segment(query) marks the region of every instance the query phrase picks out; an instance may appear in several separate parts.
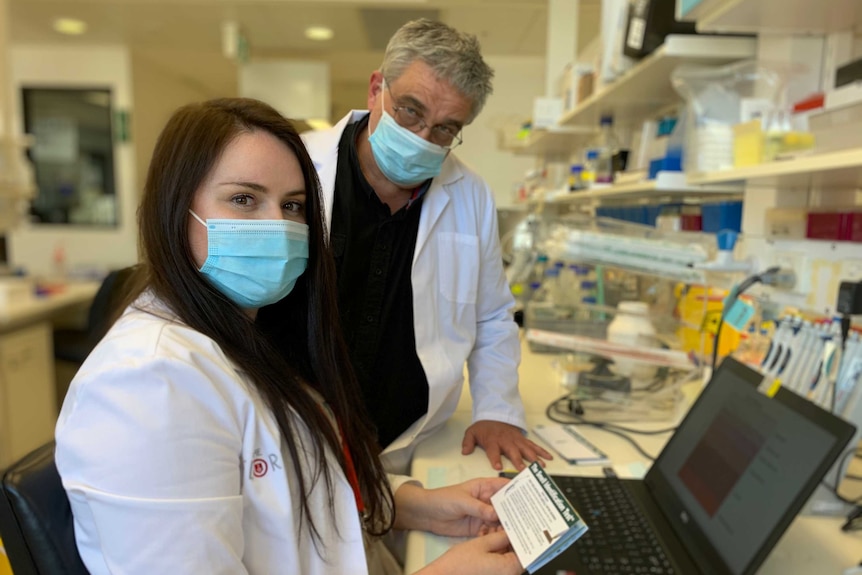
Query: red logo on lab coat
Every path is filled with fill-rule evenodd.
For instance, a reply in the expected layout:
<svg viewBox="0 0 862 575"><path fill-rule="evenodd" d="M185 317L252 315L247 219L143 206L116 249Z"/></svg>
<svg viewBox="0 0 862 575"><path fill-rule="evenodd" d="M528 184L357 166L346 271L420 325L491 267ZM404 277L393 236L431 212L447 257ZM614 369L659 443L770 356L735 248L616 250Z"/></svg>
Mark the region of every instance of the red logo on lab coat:
<svg viewBox="0 0 862 575"><path fill-rule="evenodd" d="M268 471L268 464L263 458L257 458L252 461L252 472L255 478L260 478L266 475Z"/></svg>

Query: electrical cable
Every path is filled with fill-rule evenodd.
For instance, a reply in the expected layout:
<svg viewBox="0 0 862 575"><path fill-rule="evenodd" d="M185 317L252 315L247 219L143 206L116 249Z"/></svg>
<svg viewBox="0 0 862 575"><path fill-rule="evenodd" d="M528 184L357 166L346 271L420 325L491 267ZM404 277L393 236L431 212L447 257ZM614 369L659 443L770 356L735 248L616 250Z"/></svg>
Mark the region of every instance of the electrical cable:
<svg viewBox="0 0 862 575"><path fill-rule="evenodd" d="M614 423L589 421L577 415L572 415L575 411L571 409L562 410L557 408L557 404L564 402L578 402L567 394L553 401L546 411L546 415L551 419L557 423L580 423L590 425L611 427L623 432L628 433L642 435L657 435L674 432L678 427L673 427L657 430L644 430L625 427ZM558 421L551 418L550 409L557 409L557 412L564 417L570 417L575 421Z"/></svg>
<svg viewBox="0 0 862 575"><path fill-rule="evenodd" d="M841 526L841 530L847 532L862 529L862 506L857 506L847 515L845 523ZM860 567L862 567L862 562L859 563Z"/></svg>
<svg viewBox="0 0 862 575"><path fill-rule="evenodd" d="M849 456L855 453L858 455L857 448L854 447L847 450L842 456L839 464L836 468L836 476L834 485L829 485L824 478L821 482L821 484L832 492L841 502L851 505L858 505L862 504L862 496L854 499L850 499L845 497L838 492L838 487L842 479L840 475L841 471L844 467L848 460Z"/></svg>
<svg viewBox="0 0 862 575"><path fill-rule="evenodd" d="M553 422L563 424L578 424L591 426L609 433L619 436L633 446L638 453L650 461L654 461L655 457L650 454L635 440L628 434L657 435L675 431L677 427L650 431L633 429L608 423L594 422L588 421L579 416L570 408L564 411L558 406L562 401L569 405L575 400L566 395L551 402L546 409L546 417Z"/></svg>
<svg viewBox="0 0 862 575"><path fill-rule="evenodd" d="M610 433L618 436L625 440L633 446L637 452L650 461L655 461L656 457L651 455L647 452L644 449L641 445L627 434L612 428L606 427L600 424L594 424L585 422L586 425L590 425L608 433Z"/></svg>
<svg viewBox="0 0 862 575"><path fill-rule="evenodd" d="M734 288L733 288L725 301L727 304L723 306L716 329L716 335L714 341L711 365L713 373L716 368L721 329L724 323L725 317L732 305L744 292L757 283L764 283L780 271L780 267L775 266L767 269L761 273L749 276Z"/></svg>

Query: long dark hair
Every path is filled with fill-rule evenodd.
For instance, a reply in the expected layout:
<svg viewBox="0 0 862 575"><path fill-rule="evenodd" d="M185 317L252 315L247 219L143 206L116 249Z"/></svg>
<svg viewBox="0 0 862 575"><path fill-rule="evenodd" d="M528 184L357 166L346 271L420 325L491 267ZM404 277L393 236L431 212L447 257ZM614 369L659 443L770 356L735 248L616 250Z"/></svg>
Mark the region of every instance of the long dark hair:
<svg viewBox="0 0 862 575"><path fill-rule="evenodd" d="M254 99L230 98L183 106L171 117L156 143L139 212L140 247L144 263L139 273L139 290L146 286L167 303L185 324L213 339L247 377L272 410L288 450L301 493L307 494L322 475L329 491L330 512L334 513L332 493L332 472L326 462L325 449L330 448L346 473L346 464L339 435L303 383L310 385L322 395L341 426L341 436L349 448L360 485L367 514L366 529L379 534L391 528L394 504L375 441L363 411L359 388L338 323L335 267L325 237L320 188L314 166L294 126L270 106ZM306 216L309 229L309 264L290 296L291 301L284 328L297 334L292 341L301 342L291 350L277 350L270 340L240 308L214 288L197 272L188 237L189 209L195 193L225 149L238 134L264 130L282 141L297 156L306 184ZM299 424L291 411L298 415L310 432L312 446L298 444L294 432ZM316 543L320 534L312 519L306 497L302 498L300 524L307 518ZM304 473L300 463L307 455L317 464L312 474Z"/></svg>

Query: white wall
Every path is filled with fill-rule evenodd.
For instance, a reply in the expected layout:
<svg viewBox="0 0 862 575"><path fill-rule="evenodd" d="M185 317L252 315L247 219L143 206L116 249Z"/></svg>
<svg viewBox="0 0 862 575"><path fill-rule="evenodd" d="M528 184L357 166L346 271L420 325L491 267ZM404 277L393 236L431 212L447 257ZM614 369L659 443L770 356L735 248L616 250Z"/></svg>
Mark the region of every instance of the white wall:
<svg viewBox="0 0 862 575"><path fill-rule="evenodd" d="M115 177L119 223L117 227L99 228L65 225L25 224L8 235L10 263L15 266L22 266L34 274L49 274L52 270L52 258L56 247L61 246L65 249L67 268L97 266L103 268L127 266L137 261L137 226L135 220L137 197L135 190L135 156L132 133L132 142L114 144ZM23 131L21 86L104 88L111 89L113 110L132 110L132 91L130 57L127 48L118 46L88 47L19 45L11 47L11 70L10 79L16 99L13 115L14 133Z"/></svg>
<svg viewBox="0 0 862 575"><path fill-rule="evenodd" d="M533 109L533 99L544 94L545 86L545 59L541 57L513 57L487 56L486 61L495 70L494 92L489 98L483 110L474 122L463 130L464 144L455 150L456 155L483 176L494 191L498 207L513 205L513 185L523 179L524 172L534 167L535 159L527 157L517 157L509 152L500 150L498 146L498 129L510 130L520 122L528 120Z"/></svg>
<svg viewBox="0 0 862 575"><path fill-rule="evenodd" d="M306 120L330 120L330 84L329 65L324 62L281 60L251 62L240 67L239 80L239 92L241 96L255 98L268 103L287 118Z"/></svg>
<svg viewBox="0 0 862 575"><path fill-rule="evenodd" d="M133 85L133 100L135 104L135 112L132 117L132 133L135 144L136 170L135 204L139 203L156 140L170 117L176 109L186 104L203 101L217 97L224 97L236 95L236 89L233 93L221 94L210 93L200 86L164 68L159 62L136 50L131 53Z"/></svg>

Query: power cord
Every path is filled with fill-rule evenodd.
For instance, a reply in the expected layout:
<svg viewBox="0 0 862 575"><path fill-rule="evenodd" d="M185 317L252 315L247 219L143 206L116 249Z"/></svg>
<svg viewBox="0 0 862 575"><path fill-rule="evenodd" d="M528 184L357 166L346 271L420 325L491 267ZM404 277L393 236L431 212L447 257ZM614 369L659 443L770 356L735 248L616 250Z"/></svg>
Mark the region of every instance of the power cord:
<svg viewBox="0 0 862 575"><path fill-rule="evenodd" d="M739 284L732 289L726 300L719 318L714 341L711 365L713 373L716 368L721 330L727 313L732 306L741 295L752 286L758 283L763 283L767 284L774 283L781 269L780 267L776 266L767 269L763 272L749 276Z"/></svg>
<svg viewBox="0 0 862 575"><path fill-rule="evenodd" d="M862 504L862 496L854 499L850 499L845 497L838 492L838 486L840 483L842 478L840 475L842 469L844 469L849 457L855 454L856 458L862 454L862 450L857 451L857 447L853 447L845 452L841 458L840 463L836 468L835 484L829 485L824 478L821 482L821 484L832 492L839 501L854 506Z"/></svg>
<svg viewBox="0 0 862 575"><path fill-rule="evenodd" d="M655 457L648 453L630 434L645 435L657 435L675 432L676 427L657 430L640 430L609 423L589 421L578 415L578 401L567 394L551 402L546 409L546 417L553 422L563 424L577 424L590 426L618 436L631 444L638 453L650 461L654 461Z"/></svg>

